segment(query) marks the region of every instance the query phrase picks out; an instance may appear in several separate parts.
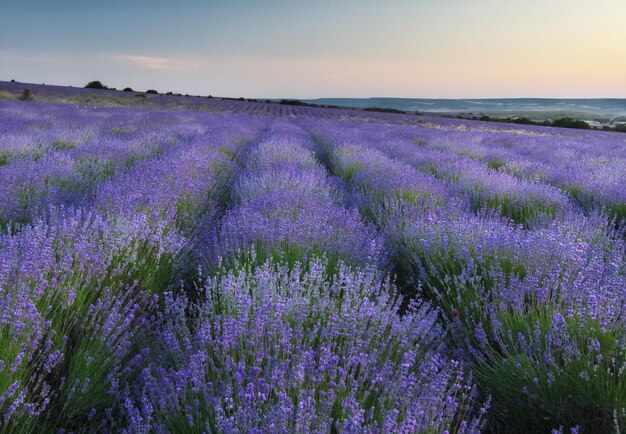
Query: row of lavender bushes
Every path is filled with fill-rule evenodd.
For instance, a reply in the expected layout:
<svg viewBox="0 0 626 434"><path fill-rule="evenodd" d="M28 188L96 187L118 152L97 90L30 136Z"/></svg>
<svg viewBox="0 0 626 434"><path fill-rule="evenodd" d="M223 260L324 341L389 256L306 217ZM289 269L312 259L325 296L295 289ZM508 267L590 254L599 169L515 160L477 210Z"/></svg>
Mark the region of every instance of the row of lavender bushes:
<svg viewBox="0 0 626 434"><path fill-rule="evenodd" d="M25 183L33 184L33 190L50 192L46 179L75 179L76 162L84 156L103 154L105 158L121 161L111 174L77 196L78 201L52 194L37 195L42 200L25 215L9 215L0 242L0 432L79 432L118 431L129 424L123 404L128 395L129 384L134 384L151 357L149 345L154 324L162 320L163 292L174 285L193 248L194 225L212 217L220 203L220 191L226 190L237 169L232 159L246 142L253 138L262 122L248 119L224 124L222 116L196 116L180 125L167 113L150 113L146 125L129 123L136 131L115 135L125 138L106 142L102 132L119 126L118 116L141 115L127 110L93 111L81 118L80 108L64 109L58 117L46 121L59 126L50 133L34 134L42 147L70 162L60 167L46 156L35 159L26 151L0 169L9 197ZM70 135L74 114L97 130L93 135L79 133L74 145L51 149L61 131ZM136 144L151 149L156 143L162 151L124 163ZM24 113L13 113L9 120L22 120L47 113L47 106L34 106ZM22 176L14 182L9 174L21 172ZM110 146L103 151L100 146L105 142ZM22 131L25 144L29 132Z"/></svg>
<svg viewBox="0 0 626 434"><path fill-rule="evenodd" d="M164 320L156 333L155 363L142 373L140 387L127 402L131 432L369 432L478 432L481 422L479 410L473 414L475 390L460 363L445 356L437 312L428 304L415 300L399 315L400 302L395 289L380 270L384 259L375 230L358 218L358 212L345 208L341 184L329 176L315 158L314 144L309 135L292 124L274 121L249 153L243 171L234 183L229 208L206 243L213 246L205 266L212 271L193 292L166 293Z"/></svg>
<svg viewBox="0 0 626 434"><path fill-rule="evenodd" d="M499 171L480 166L465 157L427 149L404 140L380 134L374 127L359 126L342 132L314 123L329 166L351 186L355 202L364 216L377 225L388 241L402 286L409 296L419 284L428 292L430 300L439 307L448 326L449 341L456 343L457 357L468 362L482 392L493 397L492 428L526 432L562 427L582 427L584 432L619 430L626 424L626 338L624 334L624 316L626 312L626 269L624 236L609 216L592 213L586 217L562 195L543 183L518 181ZM524 211L518 214L503 206L501 197L508 197ZM497 205L487 201L476 207L477 191L499 200ZM545 198L551 197L558 213L545 213ZM541 216L541 220L518 219L518 215ZM456 175L450 179L450 169L455 167Z"/></svg>
<svg viewBox="0 0 626 434"><path fill-rule="evenodd" d="M494 171L514 176L524 183L542 184L555 186L561 190L577 205L587 212L602 210L611 217L620 220L626 218L626 193L622 187L626 181L626 174L623 169L626 162L626 140L620 135L602 132L570 131L539 127L489 128L490 124L468 122L460 125L447 125L429 124L425 127L386 126L374 130L360 131L375 141L385 140L389 143L402 144L401 148L413 149L417 146L430 157L418 157L422 168L442 173L438 163L447 163L452 160L472 159L481 163L492 170L483 182L488 178L503 180L503 186L512 182ZM462 165L463 170L475 171L477 166L465 161ZM350 126L352 130L357 131L360 126Z"/></svg>
<svg viewBox="0 0 626 434"><path fill-rule="evenodd" d="M564 427L592 432L625 429L625 238L616 219L625 200L617 186L623 179L623 144L591 133L556 133L536 128L492 132L488 124L423 121L420 126L338 122L333 113L300 122L248 116L245 112L230 114L115 108L80 108L68 105L6 103L0 111L0 245L0 432L116 431L137 432L416 432L470 432L481 430L489 396L493 398L488 420L492 429L525 432ZM317 132L317 144L297 122ZM386 277L392 271L399 288Z"/></svg>

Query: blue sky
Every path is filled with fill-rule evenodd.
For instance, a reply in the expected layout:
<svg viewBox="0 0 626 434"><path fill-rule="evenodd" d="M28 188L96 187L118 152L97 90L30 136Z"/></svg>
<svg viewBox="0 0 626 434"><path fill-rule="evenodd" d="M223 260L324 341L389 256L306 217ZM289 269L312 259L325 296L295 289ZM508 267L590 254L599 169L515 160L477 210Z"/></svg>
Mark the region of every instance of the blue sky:
<svg viewBox="0 0 626 434"><path fill-rule="evenodd" d="M80 86L97 78L109 86L179 91L184 93L258 97L357 97L378 96L417 97L626 97L626 3L622 0L600 0L593 3L580 0L523 1L495 0L402 0L395 1L345 0L174 1L152 0L66 1L3 0L0 16L0 79Z"/></svg>

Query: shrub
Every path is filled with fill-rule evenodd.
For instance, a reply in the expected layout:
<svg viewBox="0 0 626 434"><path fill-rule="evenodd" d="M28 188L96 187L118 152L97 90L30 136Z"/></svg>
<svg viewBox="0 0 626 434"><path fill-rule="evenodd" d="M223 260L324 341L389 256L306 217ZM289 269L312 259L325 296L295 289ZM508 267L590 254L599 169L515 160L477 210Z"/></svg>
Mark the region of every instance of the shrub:
<svg viewBox="0 0 626 434"><path fill-rule="evenodd" d="M564 128L587 129L591 128L589 124L581 120L577 120L569 117L565 117L556 120L552 122L552 126Z"/></svg>
<svg viewBox="0 0 626 434"><path fill-rule="evenodd" d="M512 119L512 123L530 125L535 125L536 123L529 118L527 117L518 117Z"/></svg>
<svg viewBox="0 0 626 434"><path fill-rule="evenodd" d="M4 151L0 151L0 166L3 166L8 164L12 157L12 153L6 150L2 150Z"/></svg>
<svg viewBox="0 0 626 434"><path fill-rule="evenodd" d="M279 101L279 104L284 105L307 106L305 105L308 105L304 102L299 100L293 99L283 99Z"/></svg>
<svg viewBox="0 0 626 434"><path fill-rule="evenodd" d="M107 86L103 85L100 81L92 81L85 85L85 88L92 89L97 89L104 90L108 89Z"/></svg>
<svg viewBox="0 0 626 434"><path fill-rule="evenodd" d="M133 89L129 87L127 87L122 90L125 92L133 92Z"/></svg>
<svg viewBox="0 0 626 434"><path fill-rule="evenodd" d="M18 98L21 101L29 101L33 99L32 93L31 93L30 89L26 88L24 88L22 92Z"/></svg>
<svg viewBox="0 0 626 434"><path fill-rule="evenodd" d="M362 109L365 111L377 112L388 113L401 114L405 114L408 113L403 110L400 110L391 108L375 107L369 107Z"/></svg>
<svg viewBox="0 0 626 434"><path fill-rule="evenodd" d="M146 94L158 94L158 92L157 91L153 89L150 89L146 91Z"/></svg>

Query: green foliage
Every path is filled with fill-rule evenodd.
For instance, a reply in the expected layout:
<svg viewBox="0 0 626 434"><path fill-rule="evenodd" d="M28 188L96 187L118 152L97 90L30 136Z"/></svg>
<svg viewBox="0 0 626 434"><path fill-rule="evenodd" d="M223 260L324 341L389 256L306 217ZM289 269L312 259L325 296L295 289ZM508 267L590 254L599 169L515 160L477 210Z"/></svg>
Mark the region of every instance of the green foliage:
<svg viewBox="0 0 626 434"><path fill-rule="evenodd" d="M111 133L115 134L116 135L122 136L127 134L127 131L120 127L111 127Z"/></svg>
<svg viewBox="0 0 626 434"><path fill-rule="evenodd" d="M534 121L527 117L515 117L510 120L511 122L516 124L531 125L537 125L537 122Z"/></svg>
<svg viewBox="0 0 626 434"><path fill-rule="evenodd" d="M559 208L557 204L543 199L535 198L527 198L523 200L516 197L503 194L495 195L486 194L479 187L470 193L470 200L474 210L478 211L484 208L499 210L500 214L513 220L515 223L523 225L528 228L542 216L548 216L553 219L556 215Z"/></svg>
<svg viewBox="0 0 626 434"><path fill-rule="evenodd" d="M626 202L613 202L606 205L608 213L611 217L616 219L618 224L626 222Z"/></svg>
<svg viewBox="0 0 626 434"><path fill-rule="evenodd" d="M395 109L391 108L373 107L368 107L363 109L364 111L377 112L389 113L402 114L407 114L407 112L403 110Z"/></svg>
<svg viewBox="0 0 626 434"><path fill-rule="evenodd" d="M122 90L125 92L133 92L133 89L131 87L127 87Z"/></svg>
<svg viewBox="0 0 626 434"><path fill-rule="evenodd" d="M157 91L153 89L150 89L146 91L146 94L158 94L158 92Z"/></svg>
<svg viewBox="0 0 626 434"><path fill-rule="evenodd" d="M6 150L2 150L4 151L0 151L0 166L4 166L8 164L9 164L10 160L12 159L13 155L10 151Z"/></svg>
<svg viewBox="0 0 626 434"><path fill-rule="evenodd" d="M501 330L494 330L490 325L497 323L483 314L480 320L483 328L491 338L488 344L479 344L474 338L474 345L480 348L480 356L474 361L473 370L477 380L494 398L494 415L508 431L517 430L527 432L548 432L552 427L580 425L582 432L610 432L616 424L624 426L626 419L613 420L613 410L626 408L626 374L623 368L626 358L626 351L620 347L623 330L616 329L602 331L604 327L597 322L581 320L577 318L567 319L565 325L569 349L555 348L551 342L558 321L549 306L542 308L536 306L524 312L500 311L497 315ZM597 349L590 349L590 342L598 342ZM470 330L477 324L470 321L466 327ZM530 352L525 343L536 347Z"/></svg>
<svg viewBox="0 0 626 434"><path fill-rule="evenodd" d="M84 195L93 192L94 188L104 180L112 177L115 172L115 167L114 163L94 157L81 157L74 163L74 173L65 177L53 179L46 179L46 184L54 184L58 185L60 190L67 193Z"/></svg>
<svg viewBox="0 0 626 434"><path fill-rule="evenodd" d="M31 89L25 88L21 91L23 92L18 96L18 100L23 101L29 101L33 100L33 96L30 90Z"/></svg>
<svg viewBox="0 0 626 434"><path fill-rule="evenodd" d="M425 146L426 144L426 140L424 137L420 136L414 138L414 143L419 146Z"/></svg>
<svg viewBox="0 0 626 434"><path fill-rule="evenodd" d="M592 128L586 121L574 119L569 117L565 117L552 121L547 120L542 122L540 121L535 121L527 117L519 117L493 118L484 114L478 117L473 117L475 120L508 123L527 125L538 125L559 127L563 128L586 129L590 129ZM623 131L626 131L625 127Z"/></svg>
<svg viewBox="0 0 626 434"><path fill-rule="evenodd" d="M47 324L42 339L49 347L48 354L57 354L63 359L50 370L43 372L42 367L47 357L46 352L10 369L0 369L0 389L4 390L16 381L29 389L27 403L31 400L31 392L35 398L40 384L32 384L33 379L43 378L55 393L49 396L50 400L45 412L39 418L27 417L10 426L0 426L0 432L58 432L61 427L72 432L90 432L95 429L88 416L93 410L101 420L107 408L118 411L119 403L112 401L111 392L115 381L124 384L139 373L133 363L136 351L128 346L126 333L119 334L116 330L133 330L135 342L144 332L140 312L151 312L155 307L147 293L160 294L170 287L177 273L174 259L170 253L163 254L157 242L131 237L124 246L108 245L112 240L95 230L82 235L90 239L94 247L110 253L105 269L93 273L102 263L94 264L82 257L84 252L73 247L76 240L73 236L58 234L51 239L56 261L46 272L22 283L35 289L40 286L46 290L33 302ZM14 360L21 350L25 335L8 336L12 326L0 325L0 353L4 360ZM155 238L167 236L167 232L154 233ZM10 281L4 289L10 293L12 289Z"/></svg>
<svg viewBox="0 0 626 434"><path fill-rule="evenodd" d="M85 88L92 89L94 89L105 90L109 88L101 83L103 82L97 81L91 81L85 85Z"/></svg>
<svg viewBox="0 0 626 434"><path fill-rule="evenodd" d="M304 246L283 241L277 245L268 245L259 240L255 245L248 249L235 253L234 255L223 258L221 263L211 271L216 274L227 271L232 271L238 274L247 270L258 268L270 260L275 263L285 265L292 271L298 264L304 271L308 270L308 265L317 259L321 259L325 265L325 276L329 278L336 276L339 270L339 262L349 260L336 254L329 254L323 247L311 244Z"/></svg>
<svg viewBox="0 0 626 434"><path fill-rule="evenodd" d="M284 105L303 106L310 106L311 104L306 103L302 101L295 99L283 99L279 101L279 104Z"/></svg>
<svg viewBox="0 0 626 434"><path fill-rule="evenodd" d="M16 190L18 196L18 200L19 208L24 211L30 209L35 206L39 199L42 198L45 193L43 190L37 188L34 183L25 183L19 186Z"/></svg>
<svg viewBox="0 0 626 434"><path fill-rule="evenodd" d="M488 256L483 253L481 263L471 246L468 253L477 262L473 271L467 272L467 259L451 244L441 251L429 242L428 249L421 249L419 242L414 242L406 255L400 255L424 284L424 288L442 310L444 320L450 323L449 336L468 355L480 390L494 398L491 413L493 432L549 432L553 427L579 425L582 432L608 432L626 426L626 417L618 411L614 420L614 409L626 409L626 350L623 346L625 329L618 325L610 326L591 319L583 319L577 316L560 316L563 309L556 287L547 299L538 300L532 292L515 308L509 306L499 288L512 279L522 283L531 270L501 254ZM419 258L420 263L411 266L410 258ZM492 276L499 276L500 284L496 286Z"/></svg>
<svg viewBox="0 0 626 434"><path fill-rule="evenodd" d="M491 169L498 170L502 167L506 165L506 160L494 158L487 161L487 166L491 168Z"/></svg>
<svg viewBox="0 0 626 434"><path fill-rule="evenodd" d="M587 129L591 128L589 124L581 120L576 120L572 118L568 117L563 117L552 122L552 126L564 128Z"/></svg>
<svg viewBox="0 0 626 434"><path fill-rule="evenodd" d="M362 168L362 164L360 161L356 161L348 165L341 166L333 159L331 163L333 167L333 173L343 178L348 184L356 174L360 172Z"/></svg>
<svg viewBox="0 0 626 434"><path fill-rule="evenodd" d="M472 151L468 149L463 149L461 150L457 151L458 155L465 156L467 156L472 159L479 160L483 158L484 154L480 152Z"/></svg>
<svg viewBox="0 0 626 434"><path fill-rule="evenodd" d="M222 146L218 149L220 153L229 159L234 161L237 159L237 155L235 151L233 149Z"/></svg>
<svg viewBox="0 0 626 434"><path fill-rule="evenodd" d="M50 149L54 151L62 151L76 149L76 144L73 142L68 142L64 140L60 139L56 140L50 144Z"/></svg>
<svg viewBox="0 0 626 434"><path fill-rule="evenodd" d="M567 192L578 204L582 209L588 210L592 207L594 202L594 195L579 185L570 183L563 186L563 190Z"/></svg>

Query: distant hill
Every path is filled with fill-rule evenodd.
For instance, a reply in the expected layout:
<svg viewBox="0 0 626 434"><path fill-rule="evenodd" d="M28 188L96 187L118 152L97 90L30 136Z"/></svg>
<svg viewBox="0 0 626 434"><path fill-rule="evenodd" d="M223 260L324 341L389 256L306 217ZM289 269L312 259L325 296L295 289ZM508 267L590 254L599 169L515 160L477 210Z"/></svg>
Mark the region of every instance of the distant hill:
<svg viewBox="0 0 626 434"><path fill-rule="evenodd" d="M302 100L307 103L315 104L343 106L361 108L374 107L430 113L467 113L509 116L522 116L543 120L547 118L574 114L576 118L604 121L626 121L626 99L564 99L530 98L467 99L433 99L411 98L378 98L326 98Z"/></svg>

